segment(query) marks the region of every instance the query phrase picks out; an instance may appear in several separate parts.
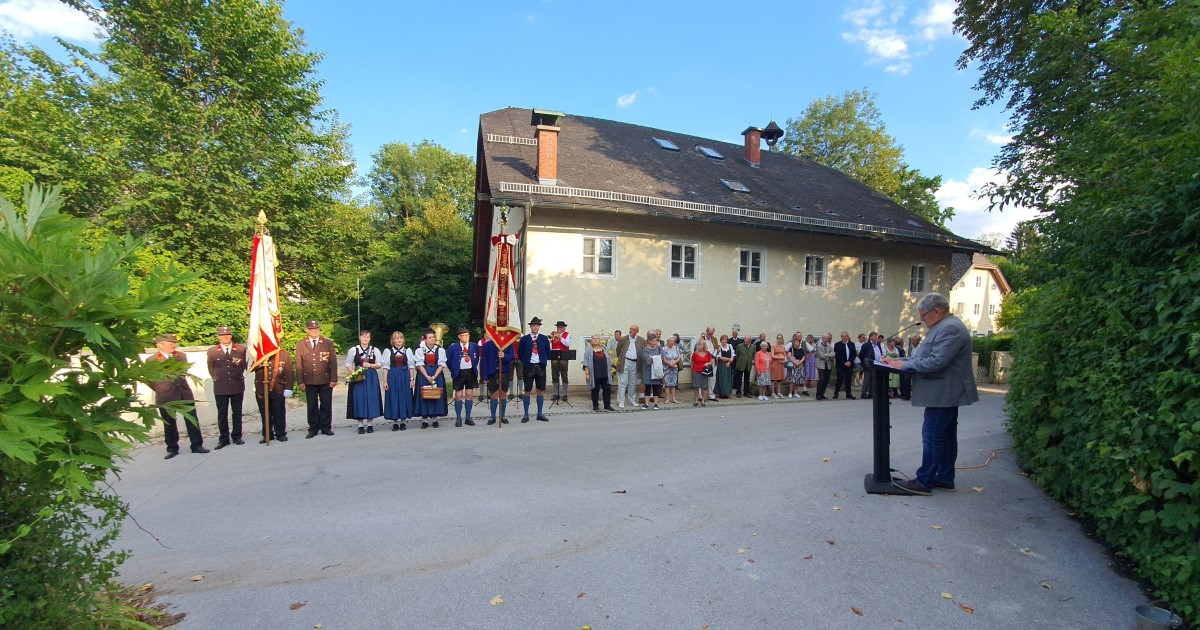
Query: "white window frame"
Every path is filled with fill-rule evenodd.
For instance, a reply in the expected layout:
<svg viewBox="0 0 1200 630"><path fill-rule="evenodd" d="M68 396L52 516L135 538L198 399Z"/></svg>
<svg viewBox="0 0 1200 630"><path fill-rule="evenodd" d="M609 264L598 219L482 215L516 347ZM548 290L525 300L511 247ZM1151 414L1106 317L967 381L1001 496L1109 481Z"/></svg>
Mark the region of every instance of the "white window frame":
<svg viewBox="0 0 1200 630"><path fill-rule="evenodd" d="M700 280L700 248L698 242L680 241L671 241L668 248L667 269L666 268L668 281L676 283L697 284ZM690 278L684 277L674 277L672 274L672 267L675 261L673 257L674 251L676 247L682 247L681 252L685 252L688 247L692 248L694 252L694 277ZM687 264L683 259L679 260L681 272L683 271L683 266Z"/></svg>
<svg viewBox="0 0 1200 630"><path fill-rule="evenodd" d="M745 246L739 246L737 250L736 273L736 281L738 286L760 288L766 286L767 275L766 270L767 252L764 248ZM742 280L741 272L742 266L741 260L743 252L759 254L759 281L753 281Z"/></svg>
<svg viewBox="0 0 1200 630"><path fill-rule="evenodd" d="M593 279L616 279L618 268L618 240L615 235L601 234L581 234L580 247L580 267L577 277ZM586 243L589 239L597 241L597 253L591 257L597 261L593 268L598 268L599 257L598 253L599 240L608 240L612 242L611 257L611 271L607 273L585 269L583 267L583 261L586 256Z"/></svg>
<svg viewBox="0 0 1200 630"><path fill-rule="evenodd" d="M980 303L975 303L973 309L974 307L974 310L973 315L977 316L980 315L981 307Z"/></svg>
<svg viewBox="0 0 1200 630"><path fill-rule="evenodd" d="M925 293L929 292L930 282L929 275L930 265L922 263L913 263L910 268L910 277L908 289L909 293ZM920 272L920 284L914 289L914 281L918 279L915 276L918 269Z"/></svg>
<svg viewBox="0 0 1200 630"><path fill-rule="evenodd" d="M982 286L982 276L976 274L975 279L975 284L976 288L981 288Z"/></svg>
<svg viewBox="0 0 1200 630"><path fill-rule="evenodd" d="M828 288L829 284L829 255L818 253L805 254L804 265L804 272L803 285L806 289L815 290L824 290ZM809 279L808 262L810 258L821 260L821 284L809 284Z"/></svg>
<svg viewBox="0 0 1200 630"><path fill-rule="evenodd" d="M994 317L996 314L996 305L994 304L989 304L989 316Z"/></svg>
<svg viewBox="0 0 1200 630"><path fill-rule="evenodd" d="M860 291L867 293L878 293L884 291L884 261L877 259L860 259L859 270L860 268ZM863 287L863 282L865 275L863 267L868 264L874 263L878 266L875 274L876 280L876 288L871 288Z"/></svg>
<svg viewBox="0 0 1200 630"><path fill-rule="evenodd" d="M956 302L954 306L954 310L953 311L955 315L960 316L964 315L965 307L964 302Z"/></svg>

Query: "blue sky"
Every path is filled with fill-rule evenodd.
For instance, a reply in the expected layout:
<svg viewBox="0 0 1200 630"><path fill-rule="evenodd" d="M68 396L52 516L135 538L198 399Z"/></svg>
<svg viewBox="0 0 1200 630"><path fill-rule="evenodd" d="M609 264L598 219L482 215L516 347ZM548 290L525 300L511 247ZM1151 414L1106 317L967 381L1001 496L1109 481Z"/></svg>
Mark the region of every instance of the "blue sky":
<svg viewBox="0 0 1200 630"><path fill-rule="evenodd" d="M874 92L888 131L905 147L907 162L925 173L944 176L938 198L958 211L949 228L970 238L986 232L1008 232L1017 220L1033 216L1027 209L986 212L986 202L971 198L973 189L998 177L989 164L1007 136L1007 115L998 108L974 110L976 69L957 70L955 62L966 42L951 31L955 2L949 0L794 2L580 2L565 0L418 3L357 0L290 0L284 4L285 17L303 31L310 47L326 55L318 69L326 105L351 127L351 139L360 174L369 170L372 155L383 143L429 140L474 157L479 114L508 106L543 108L649 126L741 144L742 129L799 116L811 100L863 87ZM87 44L93 31L55 0L0 0L0 26L20 39L48 46L51 34Z"/></svg>

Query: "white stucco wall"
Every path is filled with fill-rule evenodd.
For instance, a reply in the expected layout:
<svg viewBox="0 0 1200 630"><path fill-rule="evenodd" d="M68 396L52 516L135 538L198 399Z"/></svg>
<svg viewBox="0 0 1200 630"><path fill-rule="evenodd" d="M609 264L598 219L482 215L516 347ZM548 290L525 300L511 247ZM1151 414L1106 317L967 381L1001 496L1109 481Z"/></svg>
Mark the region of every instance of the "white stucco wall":
<svg viewBox="0 0 1200 630"><path fill-rule="evenodd" d="M925 265L930 291L947 289L951 253L946 249L869 240L775 232L708 223L625 214L533 208L527 232L523 320L538 316L550 324L562 318L577 339L599 332L606 337L635 323L644 331L660 327L666 334L697 335L710 325L726 335L734 323L740 324L743 338L765 331L772 340L777 332L788 338L798 329L806 334L879 331L889 335L916 321L915 303L923 293L908 292L912 264ZM614 268L611 276L582 273L584 236L614 238ZM696 244L698 253L697 278L693 281L669 278L671 243ZM763 252L763 282L756 285L739 282L739 249L756 248ZM827 262L826 287L818 288L804 286L806 255L823 255ZM872 291L861 289L861 260L882 261L882 290Z"/></svg>
<svg viewBox="0 0 1200 630"><path fill-rule="evenodd" d="M998 330L995 325L995 319L1001 312L1002 293L990 270L972 267L952 290L949 296L951 307L975 334L984 335ZM994 305L995 314L988 314Z"/></svg>

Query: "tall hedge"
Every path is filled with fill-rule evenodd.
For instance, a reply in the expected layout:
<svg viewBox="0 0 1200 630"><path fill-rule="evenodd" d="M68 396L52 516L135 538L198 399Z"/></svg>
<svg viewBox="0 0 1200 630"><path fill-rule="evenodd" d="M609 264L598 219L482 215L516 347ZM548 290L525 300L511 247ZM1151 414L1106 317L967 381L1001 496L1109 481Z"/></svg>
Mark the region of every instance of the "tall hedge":
<svg viewBox="0 0 1200 630"><path fill-rule="evenodd" d="M1012 179L991 192L997 201L1035 206L1047 212L1036 225L1045 238L1030 264L1036 291L1027 292L1013 325L1015 362L1008 401L1009 426L1020 461L1042 488L1096 524L1099 536L1135 562L1159 599L1193 622L1200 620L1200 297L1200 75L1200 1L1132 2L1121 1L1016 3L999 0L963 0L955 25L971 42L962 63L980 62L984 102L1007 100L1016 134L996 162Z"/></svg>

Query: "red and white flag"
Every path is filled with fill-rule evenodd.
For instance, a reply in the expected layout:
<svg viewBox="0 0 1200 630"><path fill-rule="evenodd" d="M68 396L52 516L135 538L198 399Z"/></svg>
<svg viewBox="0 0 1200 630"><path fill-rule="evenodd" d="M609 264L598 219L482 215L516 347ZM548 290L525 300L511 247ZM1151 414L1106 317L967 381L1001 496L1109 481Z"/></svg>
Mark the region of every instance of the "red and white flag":
<svg viewBox="0 0 1200 630"><path fill-rule="evenodd" d="M254 358L250 369L256 368L276 354L280 348L281 321L279 307L276 277L277 258L272 236L265 234L255 234L253 243L252 266L249 290L249 324L247 342L252 350Z"/></svg>
<svg viewBox="0 0 1200 630"><path fill-rule="evenodd" d="M487 307L485 315L485 336L492 340L501 351L520 338L522 324L517 301L516 288L514 284L514 247L517 236L506 234L502 231L491 239L494 254L487 295Z"/></svg>

